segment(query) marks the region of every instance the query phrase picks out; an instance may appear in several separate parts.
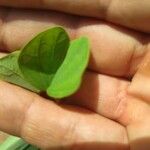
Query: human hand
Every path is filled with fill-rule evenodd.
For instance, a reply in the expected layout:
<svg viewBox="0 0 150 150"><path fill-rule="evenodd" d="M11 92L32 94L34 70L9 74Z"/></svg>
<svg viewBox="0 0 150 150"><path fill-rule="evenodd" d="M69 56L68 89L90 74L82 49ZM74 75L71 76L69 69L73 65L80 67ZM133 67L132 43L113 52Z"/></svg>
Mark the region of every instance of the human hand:
<svg viewBox="0 0 150 150"><path fill-rule="evenodd" d="M149 71L150 64L149 60L150 56L150 38L149 34L142 33L128 29L106 22L94 19L68 15L66 14L39 10L11 9L2 7L0 10L1 25L0 48L6 51L12 51L21 47L37 33L53 25L63 25L69 33L71 38L74 38L83 35L87 36L90 40L91 44L91 57L88 69L85 74L82 85L78 92L61 103L57 104L55 102L49 101L33 93L16 86L0 81L0 119L1 120L0 129L11 134L20 136L30 143L45 149L73 149L77 150L81 149L92 150L104 149L115 150L150 150L150 107L149 102L150 94L150 83ZM132 27L149 33L150 29L148 25L150 25L148 21L143 23L145 26L140 26L141 22L138 22L138 15L133 14L137 17L136 25ZM21 6L26 1L17 1L12 3ZM52 6L63 8L58 5L58 1L54 0ZM77 12L78 6L72 6L72 11ZM12 4L6 0L0 2L2 4ZM86 8L90 10L90 6L97 6L94 2ZM143 9L150 3L145 1ZM124 25L131 24L131 22L125 21ZM64 5L67 12L67 0ZM82 1L83 5L86 2ZM35 4L32 0L33 6ZM150 15L148 12L146 16ZM132 82L129 80L133 78Z"/></svg>
<svg viewBox="0 0 150 150"><path fill-rule="evenodd" d="M150 1L148 0L125 0L127 1L121 0L94 0L90 1L82 0L74 1L76 0L64 0L60 1L56 0L30 0L24 1L12 0L14 1L6 0L1 0L0 4L3 6L9 6L25 8L38 8L55 10L80 15L94 17L106 20L107 21L115 23L132 28L138 30L150 33Z"/></svg>

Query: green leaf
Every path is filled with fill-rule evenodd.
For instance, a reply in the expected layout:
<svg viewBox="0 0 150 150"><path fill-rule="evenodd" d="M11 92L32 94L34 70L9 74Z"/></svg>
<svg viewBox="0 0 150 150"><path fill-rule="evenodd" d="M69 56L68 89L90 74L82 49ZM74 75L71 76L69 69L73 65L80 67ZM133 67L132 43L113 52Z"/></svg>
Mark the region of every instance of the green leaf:
<svg viewBox="0 0 150 150"><path fill-rule="evenodd" d="M89 58L89 44L88 39L83 37L79 39L72 41L69 48L69 38L66 32L60 27L54 27L56 28L49 29L43 32L38 35L25 46L20 53L16 52L9 55L0 60L0 67L1 65L0 75L1 79L21 86L36 92L42 91L46 91L49 96L55 98L62 98L70 95L74 93L79 87L81 82L82 76L87 65Z"/></svg>
<svg viewBox="0 0 150 150"><path fill-rule="evenodd" d="M57 98L62 98L68 96L72 94L79 88L84 71L87 66L89 58L89 43L87 38L83 37L82 37L71 42L71 44L67 53L67 55L63 63L58 70L55 75L50 85L47 90L47 94L52 97Z"/></svg>
<svg viewBox="0 0 150 150"><path fill-rule="evenodd" d="M1 145L0 143L0 150L38 150L40 149L27 143L22 139L18 137L13 136L9 136Z"/></svg>
<svg viewBox="0 0 150 150"><path fill-rule="evenodd" d="M17 52L14 52L0 59L0 79L1 79L8 82L21 86L32 91L38 92L38 90L31 85L31 84L26 81L19 69L18 62L17 63L18 57L20 52L19 51L15 51Z"/></svg>
<svg viewBox="0 0 150 150"><path fill-rule="evenodd" d="M27 81L37 88L42 91L46 91L49 85L57 70L63 61L66 55L68 47L69 47L69 38L67 34L63 28L59 27L54 27L43 32L38 35L25 46L21 52L21 53L18 60L20 69L24 76Z"/></svg>
<svg viewBox="0 0 150 150"><path fill-rule="evenodd" d="M18 148L19 147L21 146L19 145L24 145L25 143L23 140L17 137L11 136L9 136L0 146L0 150L14 150Z"/></svg>

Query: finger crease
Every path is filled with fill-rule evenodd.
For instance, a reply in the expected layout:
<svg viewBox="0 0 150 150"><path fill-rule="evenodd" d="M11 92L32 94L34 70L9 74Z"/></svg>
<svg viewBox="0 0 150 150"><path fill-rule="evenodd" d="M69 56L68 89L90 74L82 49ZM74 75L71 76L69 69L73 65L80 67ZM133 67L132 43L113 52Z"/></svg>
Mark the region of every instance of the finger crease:
<svg viewBox="0 0 150 150"><path fill-rule="evenodd" d="M25 131L25 126L27 125L28 119L28 114L30 113L27 113L31 111L30 110L32 107L34 103L37 98L38 97L34 94L33 94L31 99L30 100L31 102L30 103L26 108L24 112L25 112L22 119L20 127L20 136L23 137L24 129Z"/></svg>
<svg viewBox="0 0 150 150"><path fill-rule="evenodd" d="M125 111L127 107L127 95L126 90L127 92L128 85L126 85L126 86L121 84L120 82L119 84L116 98L118 102L116 108L115 112L114 113L115 118L116 116L115 120L119 122L123 122L122 121L123 118L121 118L125 116L124 115L126 112Z"/></svg>
<svg viewBox="0 0 150 150"><path fill-rule="evenodd" d="M131 74L136 73L138 69L140 64L147 52L146 48L145 47L145 46L137 44L135 44L133 48L132 53L127 63L127 70L126 68L125 75L127 76L131 76ZM134 71L133 73L132 66L133 64L134 66L134 62L138 61L136 60L139 60L138 64L135 66L137 66ZM141 49L142 53L136 56L136 52L140 49Z"/></svg>

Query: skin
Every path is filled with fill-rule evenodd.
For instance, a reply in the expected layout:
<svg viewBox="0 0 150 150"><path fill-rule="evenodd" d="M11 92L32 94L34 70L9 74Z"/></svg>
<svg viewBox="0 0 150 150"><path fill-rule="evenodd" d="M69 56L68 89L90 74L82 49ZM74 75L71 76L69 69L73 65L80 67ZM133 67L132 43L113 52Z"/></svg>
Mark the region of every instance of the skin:
<svg viewBox="0 0 150 150"><path fill-rule="evenodd" d="M75 2L72 0L65 0L61 1L62 5L60 5L58 0L33 1L23 1L15 0L12 2L8 0L0 0L1 7L0 12L0 48L2 52L8 52L19 49L35 35L39 32L51 26L58 25L64 26L72 39L84 35L90 39L91 47L91 56L88 68L84 75L82 84L80 88L75 94L61 102L56 103L19 87L10 84L0 80L0 130L23 138L28 142L47 150L58 150L62 149L71 150L79 150L83 149L90 150L96 150L100 149L109 150L149 150L150 148L150 65L150 38L149 34L150 30L150 2L147 0L136 0L131 3L128 1L106 1L102 0L98 1L94 0L92 2L83 0ZM74 16L67 14L43 10L32 10L5 8L2 6L22 7L31 7L52 9L77 14L102 18L108 21L103 21L99 19L84 17ZM122 25L121 26L110 23L110 21Z"/></svg>

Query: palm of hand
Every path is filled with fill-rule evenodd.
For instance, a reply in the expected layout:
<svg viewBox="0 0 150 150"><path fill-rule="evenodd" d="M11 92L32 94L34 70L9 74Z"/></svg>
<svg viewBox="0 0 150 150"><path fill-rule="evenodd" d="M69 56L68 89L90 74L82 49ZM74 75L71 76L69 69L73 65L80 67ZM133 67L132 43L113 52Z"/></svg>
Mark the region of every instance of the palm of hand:
<svg viewBox="0 0 150 150"><path fill-rule="evenodd" d="M150 80L149 75L149 61L150 55L148 54L149 50L149 36L131 31L106 23L91 19L82 18L84 19L82 21L75 18L80 24L75 28L72 21L69 16L62 14L54 13L54 12L49 15L46 13L28 11L14 10L8 15L7 22L3 23L1 49L11 50L18 48L37 32L42 30L50 25L56 24L65 25L71 37L85 35L89 37L91 42L91 58L88 71L85 74L82 86L77 93L65 100L64 103L57 104L51 101L47 101L43 98L15 86L0 81L1 92L0 111L0 117L2 121L0 128L2 130L22 137L31 143L47 149L59 148L70 149L84 149L89 150L106 149L128 150L129 146L133 150L150 149L149 141L150 141L150 125L149 84ZM133 77L133 81L125 80L119 78L116 76L127 77ZM63 21L57 20L57 16L61 16ZM1 14L5 14L7 10L1 10ZM111 75L115 76L117 77L111 77ZM20 30L20 26L23 28ZM7 89L8 93L5 92Z"/></svg>

